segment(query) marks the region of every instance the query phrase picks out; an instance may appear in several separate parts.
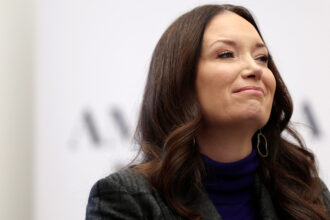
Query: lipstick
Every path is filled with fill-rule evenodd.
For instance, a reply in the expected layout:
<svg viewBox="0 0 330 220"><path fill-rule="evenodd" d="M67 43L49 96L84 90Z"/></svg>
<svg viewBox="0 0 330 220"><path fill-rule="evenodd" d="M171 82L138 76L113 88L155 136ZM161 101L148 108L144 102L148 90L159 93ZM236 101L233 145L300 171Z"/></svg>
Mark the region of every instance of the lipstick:
<svg viewBox="0 0 330 220"><path fill-rule="evenodd" d="M249 91L253 92L253 91L264 94L264 90L260 87L254 86L244 86L246 87L242 87L234 91L234 93L237 93L245 91Z"/></svg>

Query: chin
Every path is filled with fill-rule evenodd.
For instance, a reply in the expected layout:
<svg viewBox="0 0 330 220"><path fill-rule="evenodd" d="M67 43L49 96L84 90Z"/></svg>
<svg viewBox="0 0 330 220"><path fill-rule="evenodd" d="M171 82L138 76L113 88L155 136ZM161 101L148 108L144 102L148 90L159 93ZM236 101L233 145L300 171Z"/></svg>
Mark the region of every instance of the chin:
<svg viewBox="0 0 330 220"><path fill-rule="evenodd" d="M257 127L257 129L259 129L266 125L269 119L269 114L268 114L264 112L250 112L246 114L245 114L243 118L241 119L244 121L248 121L246 122L251 123Z"/></svg>

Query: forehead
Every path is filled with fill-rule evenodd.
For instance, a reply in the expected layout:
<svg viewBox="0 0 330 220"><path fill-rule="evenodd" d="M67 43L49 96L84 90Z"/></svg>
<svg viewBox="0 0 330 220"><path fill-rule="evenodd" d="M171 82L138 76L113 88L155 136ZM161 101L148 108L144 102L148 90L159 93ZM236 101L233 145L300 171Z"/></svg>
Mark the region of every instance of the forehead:
<svg viewBox="0 0 330 220"><path fill-rule="evenodd" d="M240 41L244 40L253 43L261 43L263 42L260 36L254 26L246 20L240 16L232 12L226 11L212 18L205 30L203 40L205 44L210 44L214 41L220 38L225 38L230 39L236 41Z"/></svg>

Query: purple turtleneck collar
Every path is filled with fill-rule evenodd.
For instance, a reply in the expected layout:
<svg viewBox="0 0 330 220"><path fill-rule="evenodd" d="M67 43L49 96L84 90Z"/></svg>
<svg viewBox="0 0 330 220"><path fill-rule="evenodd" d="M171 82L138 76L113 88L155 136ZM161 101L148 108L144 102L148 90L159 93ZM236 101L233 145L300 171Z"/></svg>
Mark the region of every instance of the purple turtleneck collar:
<svg viewBox="0 0 330 220"><path fill-rule="evenodd" d="M206 175L203 179L203 184L211 200L221 216L223 220L236 220L240 219L251 220L256 219L256 214L255 205L253 199L253 190L254 178L259 164L259 160L255 147L247 157L235 162L225 163L215 161L202 154L202 156L206 170Z"/></svg>

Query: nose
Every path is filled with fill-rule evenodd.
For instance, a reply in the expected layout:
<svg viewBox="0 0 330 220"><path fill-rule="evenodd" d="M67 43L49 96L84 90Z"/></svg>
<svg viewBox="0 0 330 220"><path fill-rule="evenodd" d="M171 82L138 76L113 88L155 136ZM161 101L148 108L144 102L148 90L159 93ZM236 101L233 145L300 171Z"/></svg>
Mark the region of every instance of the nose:
<svg viewBox="0 0 330 220"><path fill-rule="evenodd" d="M262 67L258 64L256 60L255 60L251 57L244 59L244 65L242 73L242 77L246 79L250 78L251 79L260 80L262 76L263 70L262 72Z"/></svg>

